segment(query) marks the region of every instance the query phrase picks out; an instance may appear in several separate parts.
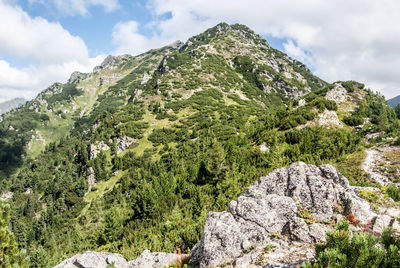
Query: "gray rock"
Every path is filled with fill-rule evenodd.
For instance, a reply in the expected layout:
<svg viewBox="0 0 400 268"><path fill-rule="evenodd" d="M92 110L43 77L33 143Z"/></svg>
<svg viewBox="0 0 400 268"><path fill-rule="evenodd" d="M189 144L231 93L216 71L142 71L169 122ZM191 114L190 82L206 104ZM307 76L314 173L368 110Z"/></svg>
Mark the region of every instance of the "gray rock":
<svg viewBox="0 0 400 268"><path fill-rule="evenodd" d="M239 259L244 263L243 252L248 252L249 248L263 248L271 243L270 235L279 234L285 238L289 246L281 243L274 252L275 256L269 258L268 254L262 257L277 265L289 265L281 267L289 267L300 259L307 260L313 257L313 243L325 240L326 232L331 226L322 223L331 223L333 219L342 217L352 213L365 225L377 216L371 209L369 203L359 197L349 184L347 179L331 165L325 165L318 167L300 162L297 162L288 167L275 170L266 176L261 178L247 189L238 197L237 201L231 201L227 210L223 212L210 212L206 219L201 240L192 250L190 263L201 267L216 266ZM381 232L391 221L393 217L380 215L372 226L374 232ZM291 245L297 242L296 246ZM292 252L296 248L295 254Z"/></svg>
<svg viewBox="0 0 400 268"><path fill-rule="evenodd" d="M95 144L91 144L90 147L90 159L95 159L100 152L101 151L106 151L110 149L109 146L102 141L100 142L96 142Z"/></svg>
<svg viewBox="0 0 400 268"><path fill-rule="evenodd" d="M101 64L100 66L96 66L93 71L94 72L96 72L103 69L114 67L117 63L117 62L114 56L110 55L108 55Z"/></svg>
<svg viewBox="0 0 400 268"><path fill-rule="evenodd" d="M74 256L66 260L54 267L55 268L105 268L109 265L115 264L113 266L117 268L120 267L124 267L127 265L127 261L123 257L122 255L118 254L102 252L98 252L86 251L86 252Z"/></svg>
<svg viewBox="0 0 400 268"><path fill-rule="evenodd" d="M6 201L11 198L12 198L13 194L13 192L7 191L9 192L6 192L2 194L1 193L0 200L4 201Z"/></svg>
<svg viewBox="0 0 400 268"><path fill-rule="evenodd" d="M152 253L148 250L145 250L138 258L132 261L128 262L126 266L123 267L126 268L162 268L175 263L180 262L182 263L188 256L189 255L182 254L182 255L167 253L158 252Z"/></svg>
<svg viewBox="0 0 400 268"><path fill-rule="evenodd" d="M374 221L374 222L372 230L374 234L381 235L386 227L388 227L391 225L392 219L389 215L378 215Z"/></svg>
<svg viewBox="0 0 400 268"><path fill-rule="evenodd" d="M79 83L82 79L82 73L78 71L76 71L72 73L68 81L68 83L75 84Z"/></svg>
<svg viewBox="0 0 400 268"><path fill-rule="evenodd" d="M137 139L126 136L119 136L116 141L117 149L117 154L118 154L124 151L130 147L130 145L137 142Z"/></svg>
<svg viewBox="0 0 400 268"><path fill-rule="evenodd" d="M329 228L327 225L322 224L318 223L315 223L311 225L309 229L310 231L309 233L311 238L315 241L313 242L325 242L326 240L326 233Z"/></svg>

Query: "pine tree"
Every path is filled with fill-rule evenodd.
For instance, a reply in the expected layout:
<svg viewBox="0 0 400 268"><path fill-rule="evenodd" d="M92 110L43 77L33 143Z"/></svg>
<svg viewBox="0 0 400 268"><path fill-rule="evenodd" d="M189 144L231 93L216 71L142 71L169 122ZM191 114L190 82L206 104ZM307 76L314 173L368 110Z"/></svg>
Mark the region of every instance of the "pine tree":
<svg viewBox="0 0 400 268"><path fill-rule="evenodd" d="M17 245L15 238L13 234L10 230L8 226L10 219L10 206L0 201L0 267L27 267L27 260L24 256L24 252L20 252Z"/></svg>
<svg viewBox="0 0 400 268"><path fill-rule="evenodd" d="M113 207L105 216L105 222L104 237L106 242L110 243L116 240L121 236L122 230L122 225L117 212Z"/></svg>

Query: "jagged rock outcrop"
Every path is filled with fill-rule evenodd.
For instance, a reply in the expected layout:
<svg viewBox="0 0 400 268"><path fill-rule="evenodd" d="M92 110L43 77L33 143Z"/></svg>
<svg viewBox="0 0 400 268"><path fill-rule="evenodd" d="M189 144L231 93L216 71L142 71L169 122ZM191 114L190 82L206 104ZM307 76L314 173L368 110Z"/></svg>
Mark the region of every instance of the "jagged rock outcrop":
<svg viewBox="0 0 400 268"><path fill-rule="evenodd" d="M148 250L145 250L138 258L132 261L128 262L126 268L162 268L170 266L168 265L176 264L177 262L181 263L189 256L185 255L180 255L171 253L167 253L157 252L152 253Z"/></svg>
<svg viewBox="0 0 400 268"><path fill-rule="evenodd" d="M303 261L313 259L313 253L314 243L325 239L325 232L339 219L352 213L363 224L367 224L372 232L381 233L386 226L397 224L397 219L389 215L380 215L371 209L368 202L360 198L350 185L347 179L331 165L323 165L319 167L298 162L287 168L278 169L261 178L251 186L235 201L231 201L227 210L223 212L210 212L205 222L201 240L191 251L191 264L199 267L220 266L231 264L235 267L247 267L251 265L255 267L262 267L268 263L270 267L294 267Z"/></svg>
<svg viewBox="0 0 400 268"><path fill-rule="evenodd" d="M138 258L132 261L128 262L126 260L122 255L118 254L102 252L96 252L88 251L81 254L78 254L66 260L54 267L55 268L107 268L107 265L114 265L111 267L118 268L161 268L166 267L172 264L180 263L184 262L188 255L180 255L171 253L167 253L157 252L152 253L148 250L145 250Z"/></svg>
<svg viewBox="0 0 400 268"><path fill-rule="evenodd" d="M114 267L123 267L127 265L127 262L123 256L119 254L110 253L102 252L96 252L88 251L81 254L78 254L66 260L54 267L55 268L105 268L109 265L114 265Z"/></svg>
<svg viewBox="0 0 400 268"><path fill-rule="evenodd" d="M126 136L119 136L116 140L117 150L117 154L118 154L124 151L130 147L130 145L138 141L137 140L137 139Z"/></svg>
<svg viewBox="0 0 400 268"><path fill-rule="evenodd" d="M335 83L333 89L332 89L329 91L327 93L325 97L327 100L331 100L336 102L338 104L342 103L346 101L348 97L347 94L347 90L339 83Z"/></svg>
<svg viewBox="0 0 400 268"><path fill-rule="evenodd" d="M79 83L81 81L82 77L82 73L78 71L74 71L76 72L73 72L68 80L68 83L75 84Z"/></svg>
<svg viewBox="0 0 400 268"><path fill-rule="evenodd" d="M106 151L110 149L110 148L107 144L102 141L101 142L97 142L94 144L90 144L90 159L95 159L100 152L101 151Z"/></svg>
<svg viewBox="0 0 400 268"><path fill-rule="evenodd" d="M93 70L93 72L95 72L99 71L108 67L112 67L116 65L117 62L116 61L115 57L111 55L108 55L103 61L100 66L96 66Z"/></svg>

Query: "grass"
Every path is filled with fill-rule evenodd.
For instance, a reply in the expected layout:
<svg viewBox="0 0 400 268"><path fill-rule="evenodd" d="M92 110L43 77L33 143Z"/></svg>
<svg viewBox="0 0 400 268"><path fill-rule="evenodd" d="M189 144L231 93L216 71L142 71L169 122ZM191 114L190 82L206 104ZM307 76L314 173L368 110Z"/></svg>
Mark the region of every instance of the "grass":
<svg viewBox="0 0 400 268"><path fill-rule="evenodd" d="M377 185L371 182L368 175L361 167L362 164L366 156L366 152L363 150L359 150L349 155L342 161L335 163L338 169L349 181L350 185L376 187Z"/></svg>
<svg viewBox="0 0 400 268"><path fill-rule="evenodd" d="M87 204L83 209L81 212L81 216L86 214L87 211L93 201L98 199L102 197L105 193L112 189L116 183L120 180L122 176L126 174L127 171L119 171L117 175L110 178L110 180L97 182L95 186L93 186L97 189L94 191L90 191L84 198L84 199L87 203Z"/></svg>

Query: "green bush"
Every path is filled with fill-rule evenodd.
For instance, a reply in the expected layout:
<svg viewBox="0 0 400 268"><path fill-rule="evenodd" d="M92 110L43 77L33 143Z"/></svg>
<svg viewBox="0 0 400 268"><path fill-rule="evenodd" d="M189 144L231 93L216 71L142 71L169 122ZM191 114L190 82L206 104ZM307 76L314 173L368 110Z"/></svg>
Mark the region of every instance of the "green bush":
<svg viewBox="0 0 400 268"><path fill-rule="evenodd" d="M400 201L400 190L396 185L392 184L391 184L386 187L386 192L390 198L391 198L395 201Z"/></svg>
<svg viewBox="0 0 400 268"><path fill-rule="evenodd" d="M357 126L363 124L364 120L364 119L358 116L347 116L349 117L344 117L343 121L345 121L343 122L350 126Z"/></svg>
<svg viewBox="0 0 400 268"><path fill-rule="evenodd" d="M354 233L352 237L349 232L349 221L340 221L333 231L327 233L326 243L322 244L316 244L315 248L316 252L315 261L308 263L304 263L302 267L307 268L318 267L341 267L345 268L362 267L369 267L373 268L384 267L400 267L400 239L393 237L391 227L385 230L380 238L378 238L368 233Z"/></svg>

